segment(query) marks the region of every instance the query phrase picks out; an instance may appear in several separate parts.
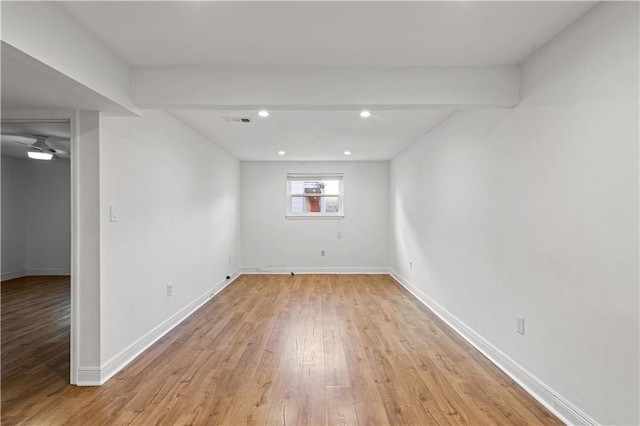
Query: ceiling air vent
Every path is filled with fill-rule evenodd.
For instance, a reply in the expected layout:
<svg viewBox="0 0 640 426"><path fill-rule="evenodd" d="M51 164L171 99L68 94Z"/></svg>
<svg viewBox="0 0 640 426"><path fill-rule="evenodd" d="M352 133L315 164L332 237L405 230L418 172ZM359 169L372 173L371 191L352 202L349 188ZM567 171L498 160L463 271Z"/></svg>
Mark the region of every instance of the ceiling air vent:
<svg viewBox="0 0 640 426"><path fill-rule="evenodd" d="M249 123L252 121L250 117L241 117L225 116L221 116L220 118L223 122L228 123Z"/></svg>

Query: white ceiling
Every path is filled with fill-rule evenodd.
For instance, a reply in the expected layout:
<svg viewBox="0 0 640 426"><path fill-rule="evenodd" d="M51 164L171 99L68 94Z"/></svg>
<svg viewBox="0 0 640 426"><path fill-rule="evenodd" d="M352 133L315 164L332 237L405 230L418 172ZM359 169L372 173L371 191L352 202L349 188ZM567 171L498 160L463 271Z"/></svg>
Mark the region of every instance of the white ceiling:
<svg viewBox="0 0 640 426"><path fill-rule="evenodd" d="M493 2L453 1L435 2L234 2L180 1L174 2L64 2L65 8L85 26L125 59L135 66L202 64L242 66L389 66L396 67L419 66L471 66L517 64L596 4L592 2Z"/></svg>
<svg viewBox="0 0 640 426"><path fill-rule="evenodd" d="M294 70L348 69L354 72L373 68L399 70L411 67L482 66L518 64L598 3L592 2L390 2L260 2L156 1L104 2L83 1L59 3L84 27L135 67L152 66L204 65L248 69L263 67L287 67ZM452 106L429 109L424 104L373 110L373 116L366 120L359 117L355 105L361 105L361 100L354 97L351 109L306 103L271 111L271 116L264 119L257 116L258 109L265 105L280 105L277 99L263 99L261 105L246 105L244 110L226 111L213 108L187 109L171 106L174 115L241 160L281 160L276 151L286 150L285 160L388 160L453 113ZM66 89L57 84L54 78L41 79L29 75L29 66L17 65L3 54L2 108L64 108ZM218 118L222 115L251 116L252 124L225 124ZM354 153L349 157L343 156L346 149ZM84 101L77 95L76 103ZM69 104L67 110L78 106Z"/></svg>

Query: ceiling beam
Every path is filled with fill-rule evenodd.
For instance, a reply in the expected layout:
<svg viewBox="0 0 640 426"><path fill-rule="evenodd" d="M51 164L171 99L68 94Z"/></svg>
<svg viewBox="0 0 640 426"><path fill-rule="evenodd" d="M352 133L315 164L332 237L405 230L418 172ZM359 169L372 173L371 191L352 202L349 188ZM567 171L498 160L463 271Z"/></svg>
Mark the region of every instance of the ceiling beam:
<svg viewBox="0 0 640 426"><path fill-rule="evenodd" d="M31 109L48 110L62 110L66 111L81 110L99 111L112 116L132 116L137 114L120 104L33 58L2 41L1 46L2 77L1 82L1 101L3 118L6 113L11 110L27 110Z"/></svg>
<svg viewBox="0 0 640 426"><path fill-rule="evenodd" d="M253 108L288 109L355 109L359 108L402 109L511 107L519 103L520 66L400 68L266 68L194 66L173 66L169 67L141 67L135 69L135 103L142 107L157 107L177 109L249 109Z"/></svg>
<svg viewBox="0 0 640 426"><path fill-rule="evenodd" d="M58 4L54 2L11 2L2 4L2 27L3 57L8 46L14 49L11 53L16 57L16 52L22 52L25 58L31 58L32 63L54 71L58 74L73 82L75 86L87 88L91 93L85 97L101 96L119 107L110 109L112 114L139 115L138 109L132 99L132 67L83 27Z"/></svg>

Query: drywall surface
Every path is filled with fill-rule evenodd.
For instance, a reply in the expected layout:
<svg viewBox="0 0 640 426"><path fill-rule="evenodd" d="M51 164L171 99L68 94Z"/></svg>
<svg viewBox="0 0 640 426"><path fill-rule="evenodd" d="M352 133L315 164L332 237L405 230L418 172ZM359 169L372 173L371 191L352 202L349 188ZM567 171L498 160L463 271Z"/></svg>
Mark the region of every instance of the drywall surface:
<svg viewBox="0 0 640 426"><path fill-rule="evenodd" d="M458 112L391 162L391 265L399 275L599 424L638 424L639 331L638 246L638 3L602 3L529 58L522 66L522 103L514 109ZM516 334L516 315L525 316L525 335Z"/></svg>
<svg viewBox="0 0 640 426"><path fill-rule="evenodd" d="M70 161L56 161L29 161L29 167L30 180L28 214L27 266L30 275L70 274L71 238Z"/></svg>
<svg viewBox="0 0 640 426"><path fill-rule="evenodd" d="M27 224L28 186L27 161L1 156L1 204L2 208L1 251L2 255L1 264L3 280L26 275L27 263Z"/></svg>
<svg viewBox="0 0 640 426"><path fill-rule="evenodd" d="M76 137L72 138L72 147L74 206L74 253L75 257L71 279L72 283L71 293L72 301L72 343L75 347L75 370L72 375L80 385L100 383L101 328L100 229L99 213L100 209L100 177L99 138L100 114L95 111L75 111L72 130Z"/></svg>
<svg viewBox="0 0 640 426"><path fill-rule="evenodd" d="M244 267L264 271L279 271L288 269L312 271L365 271L388 267L389 225L388 204L389 190L389 162L241 162L241 193L242 257ZM344 219L286 219L287 197L286 191L287 173L343 173L344 197ZM326 256L320 256L323 249Z"/></svg>
<svg viewBox="0 0 640 426"><path fill-rule="evenodd" d="M117 103L132 112L137 109L132 100L132 67L67 13L63 5L52 2L16 2L11 4L2 4L2 40L10 45L83 85Z"/></svg>
<svg viewBox="0 0 640 426"><path fill-rule="evenodd" d="M145 110L142 117L130 118L100 117L101 315L101 357L103 365L153 330L239 268L240 243L239 228L239 162L166 112ZM117 221L110 220L112 207L117 210ZM168 297L167 286L172 283L172 295Z"/></svg>
<svg viewBox="0 0 640 426"><path fill-rule="evenodd" d="M63 160L46 161L24 160L2 157L2 275L4 279L28 275L64 275L70 273L70 246L71 242L70 195L70 162Z"/></svg>

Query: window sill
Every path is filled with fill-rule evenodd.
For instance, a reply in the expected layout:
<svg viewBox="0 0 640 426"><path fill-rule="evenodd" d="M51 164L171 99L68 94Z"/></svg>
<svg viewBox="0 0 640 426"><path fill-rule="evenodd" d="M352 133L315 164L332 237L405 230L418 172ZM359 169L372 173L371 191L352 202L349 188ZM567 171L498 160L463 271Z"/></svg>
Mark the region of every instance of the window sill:
<svg viewBox="0 0 640 426"><path fill-rule="evenodd" d="M288 215L284 217L289 220L340 220L344 219L344 215L331 215L333 216L326 215L322 216L308 215Z"/></svg>

